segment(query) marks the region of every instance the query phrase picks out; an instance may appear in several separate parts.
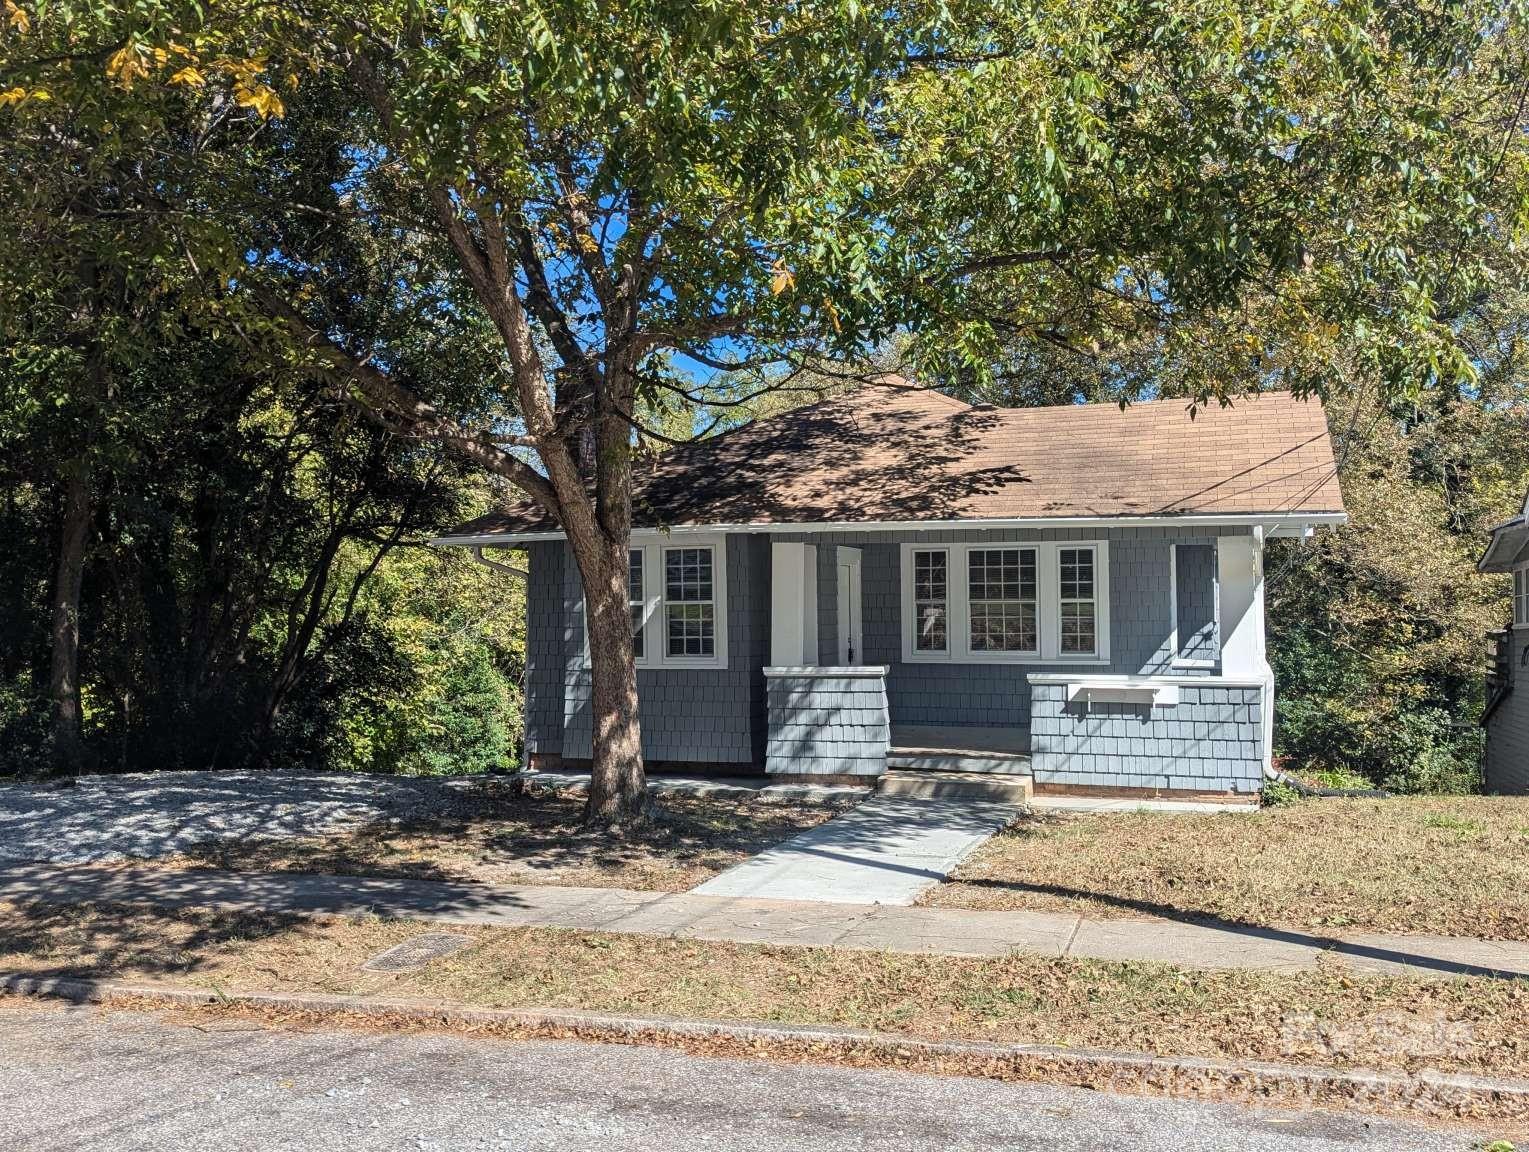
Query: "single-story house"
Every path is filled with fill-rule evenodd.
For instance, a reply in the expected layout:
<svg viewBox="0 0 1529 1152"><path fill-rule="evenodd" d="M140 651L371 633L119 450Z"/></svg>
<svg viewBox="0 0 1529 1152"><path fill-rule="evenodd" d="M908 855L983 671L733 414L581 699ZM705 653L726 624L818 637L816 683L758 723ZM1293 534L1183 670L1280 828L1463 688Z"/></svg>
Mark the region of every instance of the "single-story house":
<svg viewBox="0 0 1529 1152"><path fill-rule="evenodd" d="M1508 794L1529 794L1529 496L1519 515L1493 528L1490 542L1477 567L1481 572L1511 574L1513 581L1512 614L1508 629L1489 635L1490 658L1486 703L1482 720L1486 733L1484 780L1486 791Z"/></svg>
<svg viewBox="0 0 1529 1152"><path fill-rule="evenodd" d="M1271 536L1302 536L1346 519L1322 406L1274 392L1192 412L1183 401L1009 409L967 404L895 378L669 451L637 470L630 578L644 753L652 767L764 772L783 777L877 777L890 767L1029 773L1037 790L1159 797L1256 797L1270 762L1273 678L1265 653L1263 550ZM577 767L591 758L590 689L579 574L554 519L529 501L459 527L437 545L523 549L529 559L526 709L526 753L532 768Z"/></svg>

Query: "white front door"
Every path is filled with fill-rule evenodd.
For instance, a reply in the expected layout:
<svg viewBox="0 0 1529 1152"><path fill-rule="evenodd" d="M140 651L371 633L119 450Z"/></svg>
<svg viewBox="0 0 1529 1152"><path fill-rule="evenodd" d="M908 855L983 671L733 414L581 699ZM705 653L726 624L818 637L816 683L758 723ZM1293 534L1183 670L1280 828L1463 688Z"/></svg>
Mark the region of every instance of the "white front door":
<svg viewBox="0 0 1529 1152"><path fill-rule="evenodd" d="M854 666L864 664L863 649L861 600L861 552L859 548L837 547L837 612L838 658L841 666Z"/></svg>

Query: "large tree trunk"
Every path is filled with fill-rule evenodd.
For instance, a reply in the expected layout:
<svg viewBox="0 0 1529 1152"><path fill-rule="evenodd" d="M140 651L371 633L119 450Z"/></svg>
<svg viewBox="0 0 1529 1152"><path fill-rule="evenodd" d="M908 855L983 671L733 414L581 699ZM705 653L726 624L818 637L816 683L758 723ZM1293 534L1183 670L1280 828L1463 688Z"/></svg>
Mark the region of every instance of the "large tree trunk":
<svg viewBox="0 0 1529 1152"><path fill-rule="evenodd" d="M83 452L70 468L66 487L53 600L50 685L52 769L59 773L77 773L82 770L84 757L79 676L79 609L88 531L92 515L92 499L89 455Z"/></svg>
<svg viewBox="0 0 1529 1152"><path fill-rule="evenodd" d="M585 822L612 825L643 819L647 813L646 783L641 750L636 670L628 600L628 545L625 540L602 538L592 547L577 547L584 589L592 681L593 746L592 778L585 811Z"/></svg>

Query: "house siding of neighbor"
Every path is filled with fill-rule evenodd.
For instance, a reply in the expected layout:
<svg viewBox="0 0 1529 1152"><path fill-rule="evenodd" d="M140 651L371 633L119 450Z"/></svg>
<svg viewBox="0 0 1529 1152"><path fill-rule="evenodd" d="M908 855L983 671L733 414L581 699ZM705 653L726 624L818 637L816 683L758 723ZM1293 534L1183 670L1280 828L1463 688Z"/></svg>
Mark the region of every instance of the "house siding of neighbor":
<svg viewBox="0 0 1529 1152"><path fill-rule="evenodd" d="M1529 794L1529 628L1519 627L1507 630L1502 637L1501 664L1508 677L1497 689L1505 692L1486 718L1486 743L1484 778L1486 791L1507 794Z"/></svg>
<svg viewBox="0 0 1529 1152"><path fill-rule="evenodd" d="M1345 519L1322 410L1283 393L1259 396L1240 409L1186 409L1180 402L997 411L892 381L878 394L832 399L661 455L635 478L630 581L643 751L650 765L815 778L881 776L892 761L950 762L1031 775L1037 789L1252 795L1260 790L1269 759L1273 680L1264 649L1262 550L1269 535L1302 535ZM438 545L523 548L529 561L525 749L532 768L587 764L592 755L592 704L580 576L559 530L543 511L527 503L461 527Z"/></svg>
<svg viewBox="0 0 1529 1152"><path fill-rule="evenodd" d="M1494 637L1496 661L1489 680L1483 723L1486 731L1484 782L1486 791L1507 794L1529 794L1529 496L1518 516L1494 528L1490 545L1477 567L1484 572L1509 575L1512 580L1512 606L1509 627Z"/></svg>

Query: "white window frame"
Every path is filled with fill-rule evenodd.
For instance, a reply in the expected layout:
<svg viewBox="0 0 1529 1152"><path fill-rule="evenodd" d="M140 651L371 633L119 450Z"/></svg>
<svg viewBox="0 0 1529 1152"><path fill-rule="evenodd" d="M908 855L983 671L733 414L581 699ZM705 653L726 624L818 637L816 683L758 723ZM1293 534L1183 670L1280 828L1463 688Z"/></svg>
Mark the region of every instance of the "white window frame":
<svg viewBox="0 0 1529 1152"><path fill-rule="evenodd" d="M1219 537L1208 541L1185 541L1171 543L1169 550L1169 589L1170 629L1168 641L1171 666L1176 668L1197 669L1215 669L1220 663L1221 637L1221 602ZM1180 655L1179 624L1177 613L1177 552L1181 546L1207 546L1213 549L1215 564L1212 575L1213 611L1217 656L1210 659L1188 658Z"/></svg>
<svg viewBox="0 0 1529 1152"><path fill-rule="evenodd" d="M1529 629L1529 563L1515 567L1513 574L1513 628L1518 629Z"/></svg>
<svg viewBox="0 0 1529 1152"><path fill-rule="evenodd" d="M901 569L902 661L908 663L1060 665L1104 665L1110 662L1109 544L1105 539L1054 541L903 542L901 546ZM970 646L969 552L997 549L1034 549L1037 561L1039 649L1031 652L973 651ZM1096 652L1092 654L1063 654L1060 650L1060 554L1061 549L1093 549L1096 615ZM947 649L942 652L916 651L913 642L916 623L913 599L914 552L941 551L947 553Z"/></svg>
<svg viewBox="0 0 1529 1152"><path fill-rule="evenodd" d="M903 643L905 659L940 661L948 660L951 648L955 641L954 624L954 558L952 549L947 546L928 546L904 549L902 565L903 608ZM940 650L921 650L916 647L918 622L916 601L914 552L941 553L945 558L945 648Z"/></svg>
<svg viewBox="0 0 1529 1152"><path fill-rule="evenodd" d="M636 667L642 668L651 666L653 653L652 635L650 627L653 621L654 608L657 601L654 594L654 586L651 562L648 557L648 549L634 544L629 551L641 555L642 585L643 598L640 622L644 638L643 653L635 658ZM586 656L588 649L587 614L585 618ZM631 600L629 588L628 603L630 609L636 603Z"/></svg>
<svg viewBox="0 0 1529 1152"><path fill-rule="evenodd" d="M642 621L645 630L644 655L635 661L638 668L703 669L719 669L728 667L727 620L727 564L725 536L704 536L687 534L675 540L668 539L633 541L631 550L643 553L643 584L644 606ZM709 548L712 552L712 588L715 619L715 652L709 656L669 656L668 651L665 605L664 554L667 550ZM587 667L590 662L587 614L581 593L580 609L584 627L583 664Z"/></svg>

